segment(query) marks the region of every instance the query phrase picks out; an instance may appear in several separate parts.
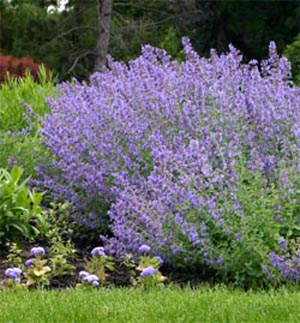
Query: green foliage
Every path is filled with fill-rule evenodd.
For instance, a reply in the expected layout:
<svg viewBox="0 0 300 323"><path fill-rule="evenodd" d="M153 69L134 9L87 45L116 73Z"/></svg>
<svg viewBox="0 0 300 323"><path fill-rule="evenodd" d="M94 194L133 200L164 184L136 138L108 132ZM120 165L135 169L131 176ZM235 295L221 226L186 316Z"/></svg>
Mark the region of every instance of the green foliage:
<svg viewBox="0 0 300 323"><path fill-rule="evenodd" d="M0 131L0 134L2 134L0 138L0 145L1 151L0 162L3 167L10 169L13 165L17 165L23 168L24 172L24 176L35 176L35 168L40 157L48 155L45 149L40 143L39 136L37 133L33 135L28 134L22 135L24 134L14 133L12 134Z"/></svg>
<svg viewBox="0 0 300 323"><path fill-rule="evenodd" d="M266 0L256 1L254 6L252 1L217 1L204 0L200 1L192 0L171 1L151 0L121 0L113 2L113 8L111 25L110 52L117 60L127 61L138 56L141 44L150 44L158 47L162 46L171 54L177 57L181 36L190 36L198 51L202 54L207 54L212 46L219 51L227 50L229 42L241 49L247 59L257 58L261 59L267 55L265 49L270 40L274 40L281 52L299 32L298 20L299 8L297 1L279 1L271 2ZM17 57L27 55L39 62L43 62L59 74L60 81L75 77L81 79L87 79L94 67L97 32L97 2L93 0L69 0L64 12L52 11L47 13L47 7L57 1L48 0L21 0L5 1L0 1L1 23L0 43L3 54L12 54Z"/></svg>
<svg viewBox="0 0 300 323"><path fill-rule="evenodd" d="M0 280L0 291L13 291L22 290L26 289L26 285L24 284L22 284L10 278L9 278L1 282Z"/></svg>
<svg viewBox="0 0 300 323"><path fill-rule="evenodd" d="M7 259L3 261L4 264L8 264L11 267L18 267L22 269L24 269L24 266L22 262L22 249L15 243L7 243L6 246L8 249L8 254L6 258Z"/></svg>
<svg viewBox="0 0 300 323"><path fill-rule="evenodd" d="M0 91L0 95L1 99L0 104L0 131L9 131L13 132L20 131L31 126L33 127L32 131L37 130L39 125L39 117L45 115L49 110L46 100L49 96L54 96L54 89L53 78L51 74L48 76L46 69L42 66L39 70L40 83L36 83L28 71L25 77L17 80L9 77L5 83L1 84ZM27 103L25 107L23 103ZM26 109L27 106L31 107Z"/></svg>
<svg viewBox="0 0 300 323"><path fill-rule="evenodd" d="M51 257L49 260L49 265L52 270L51 271L49 276L50 282L55 278L60 279L62 277L72 275L74 274L75 267L71 264L69 262L70 259L73 259L76 251L70 239L65 242L60 238L55 241L52 240L52 244L49 248L49 253Z"/></svg>
<svg viewBox="0 0 300 323"><path fill-rule="evenodd" d="M49 246L48 250L50 257L48 263L51 269L48 275L51 282L54 280L61 281L63 277L73 275L75 268L70 262L75 257L76 250L71 240L73 232L72 221L70 224L70 216L68 213L70 206L69 204L54 203L50 203L50 207L46 210L44 210L44 215L49 225L48 229L44 236L40 236L38 239Z"/></svg>
<svg viewBox="0 0 300 323"><path fill-rule="evenodd" d="M99 279L100 284L104 286L107 282L107 269L111 272L115 270L114 261L113 257L105 255L106 256L94 255L93 255L91 259L87 262L86 267L89 273L96 275Z"/></svg>
<svg viewBox="0 0 300 323"><path fill-rule="evenodd" d="M44 252L34 255L23 264L22 256L23 252L22 250L18 248L16 244L10 244L10 248L7 257L3 262L15 268L21 269L22 273L18 279L14 279L14 277L8 277L2 284L2 288L7 289L16 287L17 285L28 288L42 288L54 283L57 285L57 281L65 278L74 274L75 267L69 263L69 259L74 256L75 250L69 240L66 244L59 242L53 242L48 251L49 255L46 259ZM31 250L38 249L45 249L38 247Z"/></svg>
<svg viewBox="0 0 300 323"><path fill-rule="evenodd" d="M42 255L37 255L35 259L32 260L32 266L28 267L28 268L24 273L24 275L26 279L26 286L29 287L44 287L49 285L50 284L49 275L48 275L51 270L51 269L48 264L50 260L46 259L43 259Z"/></svg>
<svg viewBox="0 0 300 323"><path fill-rule="evenodd" d="M47 228L47 223L43 215L40 205L43 195L27 188L28 179L21 181L21 179L23 172L21 168L14 166L10 172L2 168L0 170L0 245L8 241L20 243L25 239L32 239L38 235L44 233Z"/></svg>
<svg viewBox="0 0 300 323"><path fill-rule="evenodd" d="M272 283L276 284L276 281L270 282L266 276L262 269L262 264L269 264L269 256L271 252L279 250L278 241L279 237L300 237L299 222L299 204L300 192L296 189L292 192L288 192L276 184L276 180L271 184L258 173L254 173L241 165L239 176L239 185L237 194L241 209L244 212L238 211L232 212L233 208L225 215L227 222L231 228L231 233L226 235L220 234L215 236L216 247L220 250L224 258L224 265L220 266L220 270L223 282L228 282L233 281L240 286L256 288L264 287Z"/></svg>
<svg viewBox="0 0 300 323"><path fill-rule="evenodd" d="M66 203L57 203L51 202L48 209L44 210L44 215L47 220L49 224L49 227L44 237L41 237L41 241L50 245L57 244L70 239L74 233L74 229L75 225L72 221L69 213L71 209L71 205ZM65 255L70 255L67 251ZM63 251L58 248L60 252Z"/></svg>
<svg viewBox="0 0 300 323"><path fill-rule="evenodd" d="M46 99L50 96L56 95L56 91L52 80L48 78L46 70L42 67L39 72L41 83L35 83L33 79L28 72L25 78L17 80L8 78L6 82L1 85L0 90L0 148L1 152L0 159L0 164L4 167L10 167L12 163L23 167L25 176L35 175L34 169L37 164L39 157L46 155L45 148L40 144L38 131L40 126L40 117L44 115L49 111ZM14 158L14 163L10 162Z"/></svg>
<svg viewBox="0 0 300 323"><path fill-rule="evenodd" d="M171 55L176 58L181 48L181 39L182 33L179 26L173 23L173 19L174 11L170 3L158 1L154 1L148 2L143 0L133 1L124 1L114 3L113 13L111 25L112 34L110 44L110 52L116 60L128 61L137 57L143 44L150 44L153 46L163 48Z"/></svg>
<svg viewBox="0 0 300 323"><path fill-rule="evenodd" d="M299 85L300 83L300 33L297 38L290 44L285 48L283 55L286 56L291 63L292 65L292 69L293 79L295 83Z"/></svg>
<svg viewBox="0 0 300 323"><path fill-rule="evenodd" d="M160 285L167 280L167 277L163 276L159 270L161 265L160 261L158 257L140 256L137 262L132 254L126 254L123 258L121 264L128 268L132 285L137 287L141 287L145 289L151 287ZM142 274L143 271L151 266L152 274L148 276Z"/></svg>
<svg viewBox="0 0 300 323"><path fill-rule="evenodd" d="M133 283L133 285L140 286L143 288L147 288L156 286L160 285L164 282L166 281L167 277L163 276L161 272L159 270L160 266L160 262L159 261L156 257L142 256L139 259L136 269L140 273ZM148 269L146 268L152 268L156 271L151 275L143 275L143 272Z"/></svg>

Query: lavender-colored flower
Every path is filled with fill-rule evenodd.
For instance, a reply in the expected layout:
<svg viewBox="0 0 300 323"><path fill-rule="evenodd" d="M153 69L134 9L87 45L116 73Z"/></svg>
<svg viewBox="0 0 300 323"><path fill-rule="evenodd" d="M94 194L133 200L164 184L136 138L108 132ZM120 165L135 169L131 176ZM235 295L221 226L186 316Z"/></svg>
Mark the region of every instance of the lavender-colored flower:
<svg viewBox="0 0 300 323"><path fill-rule="evenodd" d="M278 240L278 243L282 251L287 252L288 248L288 245L287 240L282 237Z"/></svg>
<svg viewBox="0 0 300 323"><path fill-rule="evenodd" d="M45 255L45 249L42 247L33 247L31 250L31 256L44 255Z"/></svg>
<svg viewBox="0 0 300 323"><path fill-rule="evenodd" d="M91 255L95 256L96 255L103 257L107 256L106 255L104 251L104 248L102 247L95 247L93 250L92 248Z"/></svg>
<svg viewBox="0 0 300 323"><path fill-rule="evenodd" d="M9 268L5 271L5 275L10 278L14 280L15 280L22 274L22 270L19 268Z"/></svg>
<svg viewBox="0 0 300 323"><path fill-rule="evenodd" d="M80 271L79 274L79 278L83 280L84 278L90 275L91 274L85 271Z"/></svg>
<svg viewBox="0 0 300 323"><path fill-rule="evenodd" d="M95 281L97 281L98 283L99 279L98 276L97 276L93 274L88 274L90 275L85 276L82 280L86 282L93 283Z"/></svg>
<svg viewBox="0 0 300 323"><path fill-rule="evenodd" d="M150 266L142 270L141 274L139 275L142 276L152 276L158 271L152 266Z"/></svg>
<svg viewBox="0 0 300 323"><path fill-rule="evenodd" d="M28 266L33 266L34 265L33 260L35 259L30 259L32 258L28 259L25 261L25 265Z"/></svg>
<svg viewBox="0 0 300 323"><path fill-rule="evenodd" d="M95 280L93 282L92 280L92 285L98 287L99 285L99 281Z"/></svg>
<svg viewBox="0 0 300 323"><path fill-rule="evenodd" d="M138 251L140 254L147 253L151 250L151 247L145 244L144 244L140 246L138 250Z"/></svg>

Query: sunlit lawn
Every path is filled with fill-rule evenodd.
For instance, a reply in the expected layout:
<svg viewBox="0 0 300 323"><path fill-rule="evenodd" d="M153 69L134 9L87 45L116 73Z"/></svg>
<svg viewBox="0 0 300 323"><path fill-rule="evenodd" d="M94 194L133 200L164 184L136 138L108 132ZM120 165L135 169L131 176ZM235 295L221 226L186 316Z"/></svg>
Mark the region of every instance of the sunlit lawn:
<svg viewBox="0 0 300 323"><path fill-rule="evenodd" d="M63 323L74 322L78 323L109 322L113 323L144 322L215 322L227 322L231 323L238 322L252 322L273 323L300 322L300 292L290 292L283 290L276 292L246 292L221 288L212 289L202 288L195 290L188 288L183 289L166 287L146 291L134 289L83 290L47 291L30 291L6 292L0 293L0 322L31 323L47 322L52 323Z"/></svg>

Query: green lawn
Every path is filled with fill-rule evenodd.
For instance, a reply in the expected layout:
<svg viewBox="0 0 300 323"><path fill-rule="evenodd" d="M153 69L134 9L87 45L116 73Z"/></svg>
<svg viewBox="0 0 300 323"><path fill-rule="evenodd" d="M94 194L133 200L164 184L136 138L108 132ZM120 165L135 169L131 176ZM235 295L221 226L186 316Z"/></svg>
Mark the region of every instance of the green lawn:
<svg viewBox="0 0 300 323"><path fill-rule="evenodd" d="M156 323L161 322L210 322L214 323L221 322L233 323L238 322L286 323L291 322L295 323L300 322L300 292L290 292L283 290L276 292L262 292L258 293L250 292L246 293L241 291L218 288L214 290L203 288L197 290L173 288L165 288L146 291L132 289L90 290L40 291L30 291L6 292L0 293L0 323L7 323L11 322L20 323L37 323L41 322L54 323L64 323L73 322L80 323L107 322L111 323L148 322Z"/></svg>

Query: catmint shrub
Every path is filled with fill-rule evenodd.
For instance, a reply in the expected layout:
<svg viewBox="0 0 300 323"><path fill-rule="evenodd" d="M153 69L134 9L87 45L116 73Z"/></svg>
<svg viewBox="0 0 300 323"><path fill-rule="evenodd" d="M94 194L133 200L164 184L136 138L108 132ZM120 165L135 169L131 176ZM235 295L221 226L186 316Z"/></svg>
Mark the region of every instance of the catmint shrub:
<svg viewBox="0 0 300 323"><path fill-rule="evenodd" d="M297 182L293 178L299 177L300 91L291 81L290 65L287 59L278 57L274 41L269 45L269 58L259 63L254 60L244 64L238 50L230 45L227 53L219 55L213 49L209 58L202 58L193 50L188 38L183 39L185 58L182 63L174 60L164 51L147 45L143 47L141 56L127 64L110 60L109 69L92 75L89 84L65 83L61 87L62 96L49 102L51 113L44 120L41 131L44 143L55 157L40 169L40 185L52 192L57 198L62 197L75 205L74 219L91 227L98 227L106 250L113 255L135 254L142 244L151 245L151 253L161 255L166 263L197 270L204 267L214 271L217 277L243 285L252 286L265 277L262 266L271 251L276 249L278 238L289 224L295 220L296 209L288 210L288 201L297 200ZM104 236L108 224L113 236Z"/></svg>

